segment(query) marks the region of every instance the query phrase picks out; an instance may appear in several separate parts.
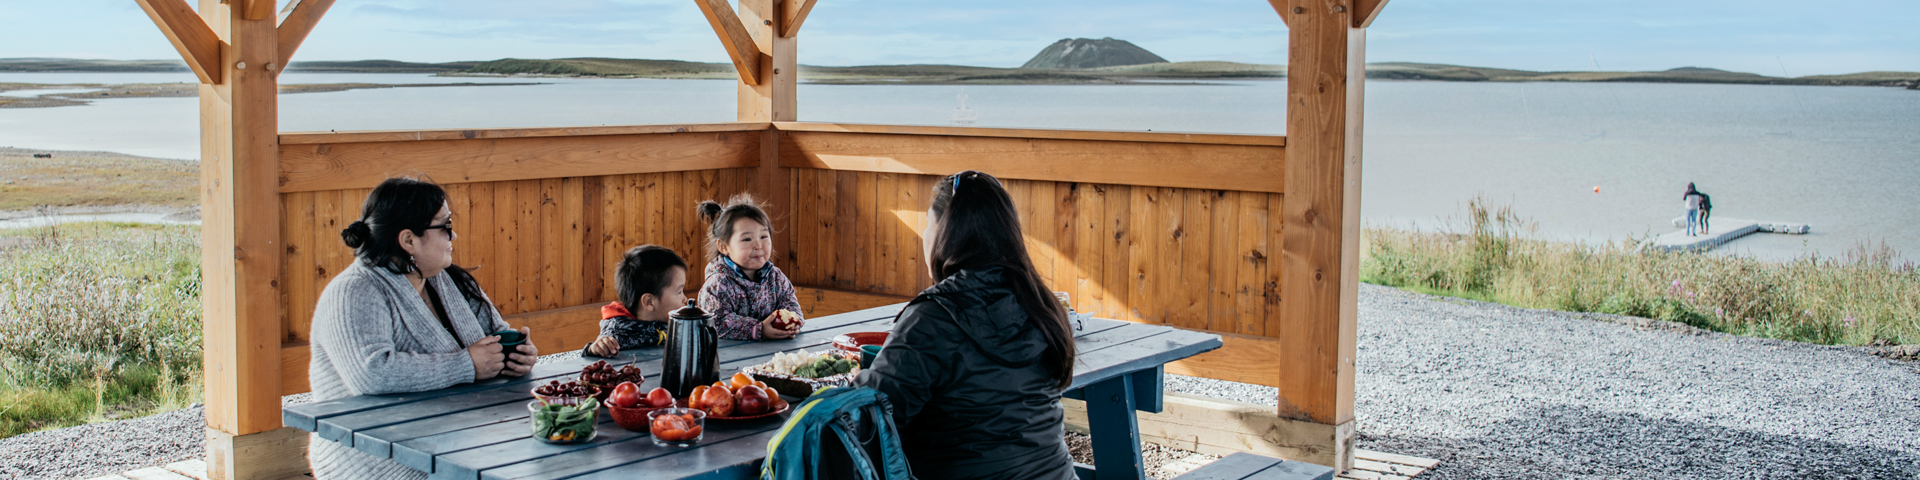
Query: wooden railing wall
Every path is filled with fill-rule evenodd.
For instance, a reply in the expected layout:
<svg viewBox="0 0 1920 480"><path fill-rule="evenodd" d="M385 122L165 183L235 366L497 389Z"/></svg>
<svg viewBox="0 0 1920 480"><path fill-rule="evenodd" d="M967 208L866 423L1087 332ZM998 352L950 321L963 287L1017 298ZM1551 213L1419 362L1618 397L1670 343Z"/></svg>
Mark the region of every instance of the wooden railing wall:
<svg viewBox="0 0 1920 480"><path fill-rule="evenodd" d="M1279 332L1279 270L1270 266L1280 240L1284 137L1260 136L776 123L781 133L781 162L790 169L789 271L797 284L907 296L931 285L919 241L931 192L940 176L973 168L1002 178L1020 211L1033 260L1052 289L1071 293L1076 310L1101 316L1221 333L1227 348L1169 366L1171 372L1267 385L1277 383L1277 345L1269 338Z"/></svg>

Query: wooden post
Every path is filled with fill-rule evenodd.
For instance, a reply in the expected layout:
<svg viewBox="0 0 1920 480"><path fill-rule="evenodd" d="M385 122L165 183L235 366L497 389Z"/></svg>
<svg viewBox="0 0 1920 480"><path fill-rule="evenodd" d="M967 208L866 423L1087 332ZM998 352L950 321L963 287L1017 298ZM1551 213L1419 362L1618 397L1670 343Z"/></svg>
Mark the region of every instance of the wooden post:
<svg viewBox="0 0 1920 480"><path fill-rule="evenodd" d="M796 0L739 0L738 17L760 52L757 75L741 75L738 84L737 120L743 122L788 122L796 120L796 81L797 75L796 38L779 35L781 24L786 18L779 2ZM761 162L756 176L759 187L758 196L769 204L767 210L774 223L774 247L780 268L792 269L798 254L790 246L791 206L795 204L791 192L789 175L779 164L780 131L769 127L761 133ZM754 83L748 83L747 78L759 79Z"/></svg>
<svg viewBox="0 0 1920 480"><path fill-rule="evenodd" d="M202 284L206 415L208 427L207 460L210 479L280 478L305 472L305 436L281 427L281 335L278 312L281 257L278 186L277 71L283 66L278 56L276 22L272 15L259 15L262 3L270 14L272 2L199 1L199 11L209 27L226 43L218 62L219 82L200 85L201 125Z"/></svg>
<svg viewBox="0 0 1920 480"><path fill-rule="evenodd" d="M1287 136L1288 141L1281 269L1281 314L1270 330L1281 342L1278 414L1282 418L1331 426L1312 442L1334 451L1332 468L1343 472L1351 465L1359 225L1360 159L1364 70L1364 27L1354 21L1354 2L1347 0L1275 0L1289 29ZM1369 11L1385 2L1370 2ZM1361 14L1371 19L1372 11Z"/></svg>

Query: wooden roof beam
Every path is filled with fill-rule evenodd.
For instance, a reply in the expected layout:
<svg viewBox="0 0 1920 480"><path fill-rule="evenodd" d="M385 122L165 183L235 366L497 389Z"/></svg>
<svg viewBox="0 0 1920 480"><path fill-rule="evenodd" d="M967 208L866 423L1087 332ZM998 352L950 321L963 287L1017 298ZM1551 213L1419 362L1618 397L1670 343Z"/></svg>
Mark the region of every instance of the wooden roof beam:
<svg viewBox="0 0 1920 480"><path fill-rule="evenodd" d="M801 26L815 4L816 0L784 0L780 2L783 15L783 22L781 26L781 36L788 38L796 36Z"/></svg>
<svg viewBox="0 0 1920 480"><path fill-rule="evenodd" d="M265 20L274 19L275 13L275 0L243 0L242 8L243 18L250 20Z"/></svg>
<svg viewBox="0 0 1920 480"><path fill-rule="evenodd" d="M694 0L717 34L735 66L743 82L749 85L760 85L759 66L766 55L762 52L735 12L726 0Z"/></svg>
<svg viewBox="0 0 1920 480"><path fill-rule="evenodd" d="M277 28L278 58L283 67L275 71L275 75L285 70L285 66L290 64L291 58L317 23L335 1L333 0L294 0L294 4L290 5L291 10Z"/></svg>
<svg viewBox="0 0 1920 480"><path fill-rule="evenodd" d="M1347 0L1353 3L1352 28L1368 28L1389 0ZM1270 4L1281 17L1284 24L1289 16L1289 8L1286 0L1268 0ZM1334 7L1345 8L1344 2L1335 2Z"/></svg>
<svg viewBox="0 0 1920 480"><path fill-rule="evenodd" d="M183 0L136 0L175 47L203 84L221 84L222 69L219 64L224 46L219 37L197 13Z"/></svg>

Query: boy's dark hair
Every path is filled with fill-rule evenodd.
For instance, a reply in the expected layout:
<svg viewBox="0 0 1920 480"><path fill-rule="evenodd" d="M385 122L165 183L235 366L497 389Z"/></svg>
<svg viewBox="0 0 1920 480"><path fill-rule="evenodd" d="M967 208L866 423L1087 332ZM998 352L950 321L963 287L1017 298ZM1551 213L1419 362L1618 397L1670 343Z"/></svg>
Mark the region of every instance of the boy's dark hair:
<svg viewBox="0 0 1920 480"><path fill-rule="evenodd" d="M631 311L641 308L641 295L650 294L663 299L664 289L668 288L670 281L669 274L674 266L684 269L688 266L679 255L669 248L657 245L644 245L628 250L616 271L616 289L620 302ZM677 305L668 305L668 309L680 307Z"/></svg>
<svg viewBox="0 0 1920 480"><path fill-rule="evenodd" d="M731 197L725 206L710 200L699 203L697 209L701 219L709 224L709 236L705 246L708 262L714 262L719 260L719 247L729 240L734 233L733 223L742 218L751 219L771 230L772 226L769 216L752 195L744 193Z"/></svg>
<svg viewBox="0 0 1920 480"><path fill-rule="evenodd" d="M934 281L939 282L963 270L1001 267L1017 301L1027 313L1031 327L1040 331L1049 348L1042 360L1054 370L1054 378L1062 389L1071 386L1076 349L1068 316L1063 306L1056 300L1033 264L1026 248L1017 211L1013 201L999 180L985 173L970 170L943 178L934 189L929 215L938 225L933 239L929 262Z"/></svg>

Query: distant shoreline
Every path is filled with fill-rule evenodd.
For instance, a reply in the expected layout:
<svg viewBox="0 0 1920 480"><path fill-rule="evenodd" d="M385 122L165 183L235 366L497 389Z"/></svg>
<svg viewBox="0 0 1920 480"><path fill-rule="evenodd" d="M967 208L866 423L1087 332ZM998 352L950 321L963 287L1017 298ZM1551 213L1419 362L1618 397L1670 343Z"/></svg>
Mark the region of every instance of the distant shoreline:
<svg viewBox="0 0 1920 480"><path fill-rule="evenodd" d="M1098 85L1158 83L1140 80L1206 81L1285 78L1286 66L1216 61L1191 61L1077 69L1040 69L983 67L956 65L880 65L839 67L799 65L799 80L811 84L838 85L936 85L1015 84ZM1384 62L1367 64L1368 79L1479 82L1587 82L1676 83L1896 87L1920 89L1920 72L1883 71L1796 77L1776 77L1706 68L1687 67L1645 72L1583 71L1548 72L1424 63ZM735 74L733 64L663 60L606 58L508 59L485 61L420 63L385 60L294 62L287 71L298 73L398 73L448 76L683 79L731 80ZM84 73L187 72L185 64L175 61L122 61L59 59L0 59L0 73L55 72Z"/></svg>
<svg viewBox="0 0 1920 480"><path fill-rule="evenodd" d="M103 84L81 83L51 84L0 83L0 108L38 108L85 105L91 100L125 98L163 98L192 97L198 95L198 84L188 83L136 84ZM537 82L515 83L465 83L389 84L355 83L320 84L293 84L280 86L280 93L285 94L333 92L362 89L439 87L542 85ZM31 97L6 97L4 92L19 90L38 90L51 88L76 89L94 88L100 91L80 93L60 93L44 94Z"/></svg>

